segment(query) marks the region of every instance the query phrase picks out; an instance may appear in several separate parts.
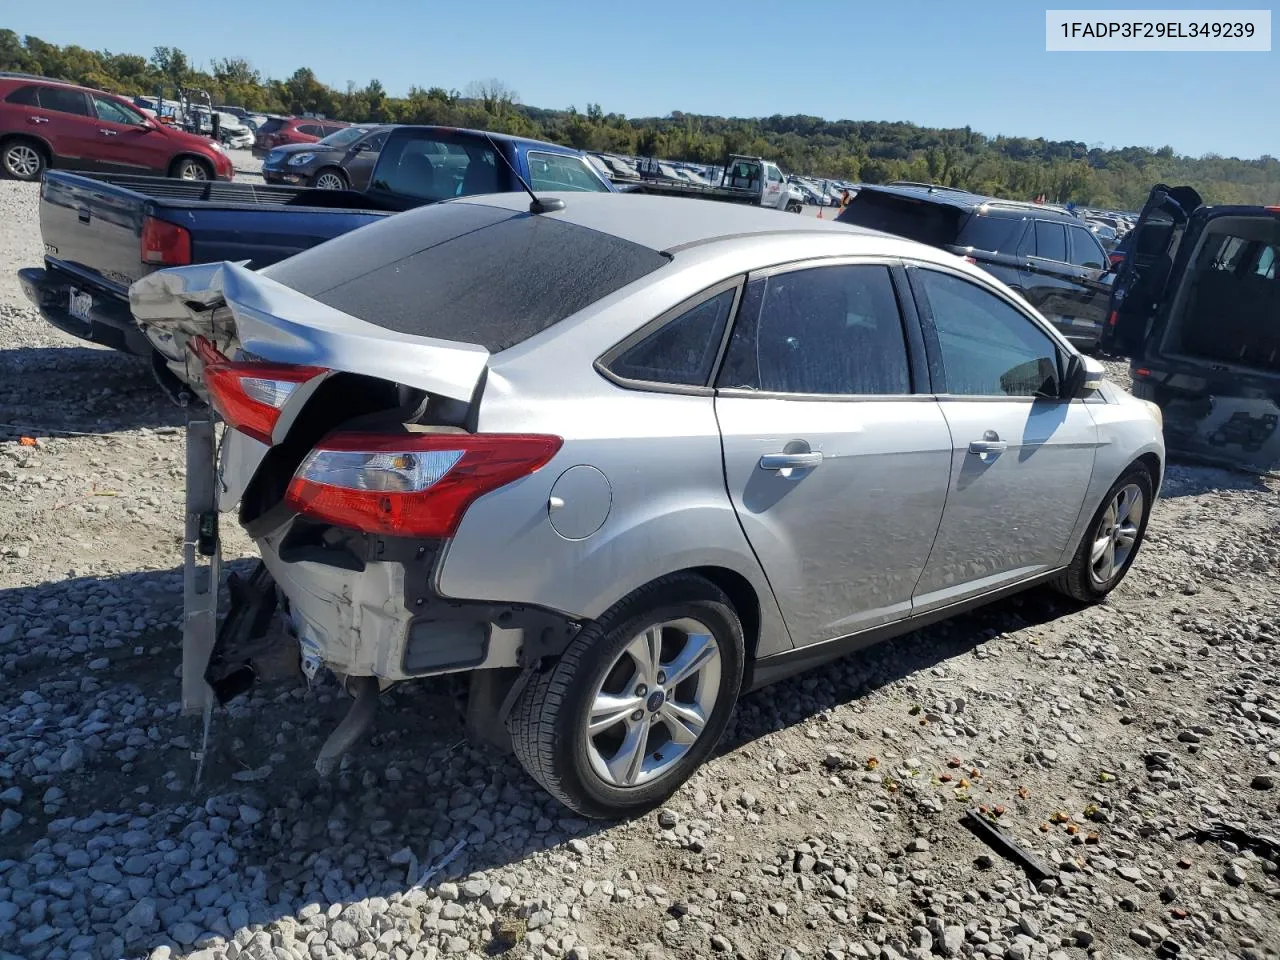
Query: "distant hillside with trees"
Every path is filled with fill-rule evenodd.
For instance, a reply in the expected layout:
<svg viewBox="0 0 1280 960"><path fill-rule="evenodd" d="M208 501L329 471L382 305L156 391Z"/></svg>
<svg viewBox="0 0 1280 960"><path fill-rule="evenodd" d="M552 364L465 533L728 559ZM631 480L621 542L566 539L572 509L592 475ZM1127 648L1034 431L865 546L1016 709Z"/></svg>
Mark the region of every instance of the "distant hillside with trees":
<svg viewBox="0 0 1280 960"><path fill-rule="evenodd" d="M476 81L464 91L414 86L405 97L390 97L379 81L339 91L321 82L304 66L284 80L265 77L243 58L218 58L200 69L179 48L157 47L150 56L89 50L75 45L61 46L0 29L0 69L40 74L132 96L156 94L158 87L179 84L207 89L215 101L269 113L314 113L343 120L426 123L473 127L531 136L587 149L718 164L729 153L757 154L773 159L789 172L873 183L902 179L930 181L1005 197L1030 198L1043 193L1052 200L1126 209L1140 208L1152 183L1191 184L1213 203L1280 204L1280 161L1270 155L1254 159L1179 156L1169 147L1089 148L1084 142L984 135L973 130L928 128L905 122L830 120L806 116L732 118L676 113L660 118L628 118L588 102L585 110L536 108L518 103L517 93L498 80Z"/></svg>

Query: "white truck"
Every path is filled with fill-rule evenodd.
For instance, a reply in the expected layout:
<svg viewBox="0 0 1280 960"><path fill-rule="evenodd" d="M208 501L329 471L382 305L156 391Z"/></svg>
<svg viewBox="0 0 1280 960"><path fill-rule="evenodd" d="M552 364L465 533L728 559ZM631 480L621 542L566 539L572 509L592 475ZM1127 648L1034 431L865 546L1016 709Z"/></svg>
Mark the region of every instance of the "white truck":
<svg viewBox="0 0 1280 960"><path fill-rule="evenodd" d="M791 184L777 164L758 157L731 154L719 184L702 186L664 176L659 161L647 158L640 161L637 166L641 182L631 188L632 192L638 192L750 204L798 213L802 211L804 204L803 194L795 185Z"/></svg>

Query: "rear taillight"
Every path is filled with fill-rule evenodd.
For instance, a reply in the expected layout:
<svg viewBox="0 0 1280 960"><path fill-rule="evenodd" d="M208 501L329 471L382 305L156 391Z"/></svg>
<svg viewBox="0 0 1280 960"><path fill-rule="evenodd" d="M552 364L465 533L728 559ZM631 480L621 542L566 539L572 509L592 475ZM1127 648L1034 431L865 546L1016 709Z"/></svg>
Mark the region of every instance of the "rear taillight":
<svg viewBox="0 0 1280 960"><path fill-rule="evenodd" d="M300 465L286 492L286 504L307 517L369 533L437 538L452 537L467 508L479 497L533 473L549 461L562 446L561 437L538 435L406 433L400 434L336 433L324 439Z"/></svg>
<svg viewBox="0 0 1280 960"><path fill-rule="evenodd" d="M1133 371L1133 377L1146 378L1151 376L1151 372L1150 369L1144 368L1138 368Z"/></svg>
<svg viewBox="0 0 1280 960"><path fill-rule="evenodd" d="M210 396L211 404L229 426L267 445L272 445L272 433L285 404L299 386L327 372L324 368L305 366L229 360L203 338L196 338L192 345L203 362L203 377Z"/></svg>
<svg viewBox="0 0 1280 960"><path fill-rule="evenodd" d="M189 231L185 228L147 215L144 219L140 238L141 259L143 263L160 266L172 266L187 265L191 263L191 240Z"/></svg>
<svg viewBox="0 0 1280 960"><path fill-rule="evenodd" d="M1109 327L1115 327L1118 322L1118 311L1112 311L1109 316L1107 323Z"/></svg>

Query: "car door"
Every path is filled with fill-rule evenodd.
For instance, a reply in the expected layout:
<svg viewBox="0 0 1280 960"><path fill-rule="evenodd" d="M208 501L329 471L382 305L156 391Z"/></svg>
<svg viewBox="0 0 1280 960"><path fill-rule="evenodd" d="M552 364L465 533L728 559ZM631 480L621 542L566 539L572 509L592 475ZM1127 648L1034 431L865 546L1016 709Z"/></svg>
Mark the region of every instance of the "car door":
<svg viewBox="0 0 1280 960"><path fill-rule="evenodd" d="M913 327L903 321L890 264L862 261L794 266L750 276L717 381L716 412L722 436L726 483L742 527L771 585L797 647L832 640L905 617L911 612L911 594L929 555L946 496L952 442L939 406L924 386L923 349L916 329L914 351L907 348Z"/></svg>
<svg viewBox="0 0 1280 960"><path fill-rule="evenodd" d="M1082 226L1066 225L1069 244L1069 259L1072 271L1074 310L1070 317L1070 329L1060 328L1071 340L1092 346L1098 343L1105 321L1110 298L1111 283L1114 278L1109 272L1107 252L1092 232Z"/></svg>
<svg viewBox="0 0 1280 960"><path fill-rule="evenodd" d="M1067 351L1029 314L994 288L946 268L921 265L908 270L934 368L934 385L952 440L949 492L937 538L914 595L914 612L923 612L1057 569L1081 509L1092 473L1099 432L1084 402L1059 399Z"/></svg>
<svg viewBox="0 0 1280 960"><path fill-rule="evenodd" d="M87 95L82 91L71 87L50 85L38 87L37 96L40 109L30 117L33 124L41 135L49 142L61 166L91 170L101 169L100 140L96 118L90 115L90 107Z"/></svg>
<svg viewBox="0 0 1280 960"><path fill-rule="evenodd" d="M1073 270L1067 261L1069 257L1066 228L1062 222L1035 219L1025 241L1024 286L1027 301L1058 329L1065 333L1071 329L1071 318L1076 312L1075 288L1071 279Z"/></svg>
<svg viewBox="0 0 1280 960"><path fill-rule="evenodd" d="M1107 322L1102 339L1102 347L1131 356L1140 355L1158 306L1164 299L1174 265L1191 217L1202 205L1202 197L1190 186L1174 187L1158 183L1151 191L1135 226L1128 237L1128 250L1113 283Z"/></svg>
<svg viewBox="0 0 1280 960"><path fill-rule="evenodd" d="M342 165L347 174L351 189L359 191L367 189L376 162L387 136L386 132L379 132L365 138L358 142L347 155Z"/></svg>
<svg viewBox="0 0 1280 960"><path fill-rule="evenodd" d="M143 115L114 99L98 95L91 95L92 105L98 122L99 152L103 166L107 169L122 172L150 172L167 173L172 151L167 136L147 124Z"/></svg>
<svg viewBox="0 0 1280 960"><path fill-rule="evenodd" d="M762 205L766 207L777 207L780 203L783 191L782 175L780 169L771 163L764 163L764 170L765 178L762 199Z"/></svg>

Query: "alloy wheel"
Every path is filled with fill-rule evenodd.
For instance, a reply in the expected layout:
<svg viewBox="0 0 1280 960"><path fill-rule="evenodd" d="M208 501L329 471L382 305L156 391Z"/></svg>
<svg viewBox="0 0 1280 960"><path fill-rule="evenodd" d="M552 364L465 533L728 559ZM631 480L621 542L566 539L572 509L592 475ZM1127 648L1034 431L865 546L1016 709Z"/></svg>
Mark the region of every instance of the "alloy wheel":
<svg viewBox="0 0 1280 960"><path fill-rule="evenodd" d="M1115 575L1123 570L1132 557L1143 518L1145 505L1144 495L1138 484L1128 484L1117 492L1103 514L1094 533L1089 566L1091 578L1094 584L1100 586L1110 581Z"/></svg>
<svg viewBox="0 0 1280 960"><path fill-rule="evenodd" d="M204 181L208 179L207 172L201 164L193 161L187 161L182 167L180 173L181 179L191 181Z"/></svg>
<svg viewBox="0 0 1280 960"><path fill-rule="evenodd" d="M344 184L341 178L336 174L331 172L327 172L322 174L316 179L315 186L318 189L333 190L339 190L344 188Z"/></svg>
<svg viewBox="0 0 1280 960"><path fill-rule="evenodd" d="M35 148L19 143L9 148L5 153L5 164L10 174L16 177L25 179L33 177L40 169L41 158Z"/></svg>
<svg viewBox="0 0 1280 960"><path fill-rule="evenodd" d="M634 787L653 782L667 776L704 732L715 706L721 682L721 654L716 638L707 626L688 617L652 625L633 638L606 671L593 696L586 721L587 750L591 767L600 778L614 787Z"/></svg>

